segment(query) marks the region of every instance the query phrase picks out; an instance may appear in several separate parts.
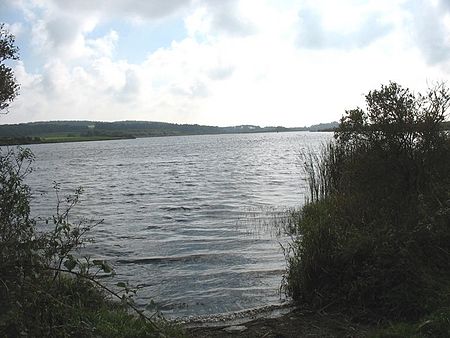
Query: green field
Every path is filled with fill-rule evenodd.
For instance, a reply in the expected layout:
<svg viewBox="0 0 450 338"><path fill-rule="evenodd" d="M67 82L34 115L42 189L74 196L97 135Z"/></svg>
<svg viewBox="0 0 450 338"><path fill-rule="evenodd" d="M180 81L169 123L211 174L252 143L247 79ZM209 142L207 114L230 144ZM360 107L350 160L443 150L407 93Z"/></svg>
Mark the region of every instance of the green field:
<svg viewBox="0 0 450 338"><path fill-rule="evenodd" d="M111 140L120 139L130 139L134 137L118 136L94 135L90 136L70 135L62 136L64 135L57 135L55 136L50 136L40 137L40 142L36 142L39 143L51 143L74 142L97 141Z"/></svg>

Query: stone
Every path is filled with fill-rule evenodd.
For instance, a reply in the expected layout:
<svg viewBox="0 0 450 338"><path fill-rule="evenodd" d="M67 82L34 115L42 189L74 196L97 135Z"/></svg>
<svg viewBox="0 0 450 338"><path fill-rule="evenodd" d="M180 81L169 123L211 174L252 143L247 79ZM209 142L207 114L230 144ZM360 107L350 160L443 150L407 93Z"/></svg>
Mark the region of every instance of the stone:
<svg viewBox="0 0 450 338"><path fill-rule="evenodd" d="M247 327L242 325L237 325L235 326L230 326L223 329L225 332L230 333L240 333L245 331L246 329L247 331Z"/></svg>

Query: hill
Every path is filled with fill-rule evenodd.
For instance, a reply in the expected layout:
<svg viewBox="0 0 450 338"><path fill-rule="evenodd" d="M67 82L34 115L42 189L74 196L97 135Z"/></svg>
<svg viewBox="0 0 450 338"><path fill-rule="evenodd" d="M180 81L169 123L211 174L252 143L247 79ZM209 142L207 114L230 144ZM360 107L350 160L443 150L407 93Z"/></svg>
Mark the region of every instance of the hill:
<svg viewBox="0 0 450 338"><path fill-rule="evenodd" d="M108 122L86 121L51 121L47 122L37 122L14 124L0 125L0 145L61 142L118 139L128 139L142 137L190 135L217 134L242 133L278 132L308 130L307 128L287 128L278 126L274 127L262 127L254 125L245 125L225 127L210 126L194 124L177 124L160 122L144 121L128 121Z"/></svg>

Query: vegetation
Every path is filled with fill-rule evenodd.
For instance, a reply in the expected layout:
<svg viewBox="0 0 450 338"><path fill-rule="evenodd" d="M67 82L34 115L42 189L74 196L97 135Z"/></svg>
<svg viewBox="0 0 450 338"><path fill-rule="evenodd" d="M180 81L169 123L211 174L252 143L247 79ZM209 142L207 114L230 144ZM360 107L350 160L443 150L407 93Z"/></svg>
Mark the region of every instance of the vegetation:
<svg viewBox="0 0 450 338"><path fill-rule="evenodd" d="M443 84L429 90L425 95L415 94L395 83L391 83L366 95L367 110L355 109L345 113L335 134L335 141L328 145L320 155L310 155L304 166L309 177L310 199L298 214L296 223L291 230L294 236L288 260L287 290L297 302L321 310L338 308L362 320L391 320L410 323L383 333L402 336L401 329L414 330L417 336L450 336L450 135L441 128L450 104L449 92Z"/></svg>
<svg viewBox="0 0 450 338"><path fill-rule="evenodd" d="M19 86L14 76L13 70L4 63L5 61L10 60L18 60L18 47L14 43L14 36L7 31L4 24L0 24L0 112L7 111L10 104L18 94Z"/></svg>
<svg viewBox="0 0 450 338"><path fill-rule="evenodd" d="M119 139L127 139L141 137L174 136L185 135L221 134L236 133L247 133L278 132L300 130L307 130L303 128L266 127L262 128L258 126L246 125L230 127L222 127L198 125L163 123L164 122L134 121L108 122L80 121L53 121L51 122L41 122L25 123L10 125L0 125L0 144L4 145L19 144L45 143Z"/></svg>

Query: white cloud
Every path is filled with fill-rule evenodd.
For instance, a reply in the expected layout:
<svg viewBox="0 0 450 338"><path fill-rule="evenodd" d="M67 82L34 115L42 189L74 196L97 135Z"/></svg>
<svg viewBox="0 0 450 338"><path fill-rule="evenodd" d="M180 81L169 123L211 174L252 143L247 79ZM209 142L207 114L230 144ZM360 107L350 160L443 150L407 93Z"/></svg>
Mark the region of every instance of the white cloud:
<svg viewBox="0 0 450 338"><path fill-rule="evenodd" d="M392 79L415 89L422 89L427 80L440 80L448 76L448 28L444 14L437 14L438 9L417 0L391 1L387 0L307 1L287 1L282 3L270 0L222 1L217 0L167 1L96 1L78 0L67 2L53 0L27 1L22 2L27 23L32 27L33 47L40 57L42 66L31 72L23 62L16 66L17 77L22 86L21 93L3 122L70 119L117 120L131 119L219 125L249 124L299 126L338 119L344 110L363 103L363 94ZM114 28L117 18L122 18L120 25L129 24L130 20L161 21L168 17L185 22L186 36L148 53L144 61L137 63L115 57L116 50L124 40L119 29ZM442 13L450 11L444 0L437 3ZM99 25L107 27L99 37L96 29ZM417 14L425 8L428 12L421 19Z"/></svg>
<svg viewBox="0 0 450 338"><path fill-rule="evenodd" d="M298 42L300 47L316 49L325 49L329 48L342 49L363 48L385 36L392 30L394 25L389 19L385 17L383 12L376 10L370 9L370 2L359 4L352 3L352 6L345 6L344 2L329 4L326 7L320 6L321 2L310 4L306 4L301 7L298 14Z"/></svg>
<svg viewBox="0 0 450 338"><path fill-rule="evenodd" d="M23 24L19 22L14 22L16 23L10 24L6 23L4 28L9 32L16 37L17 37L23 33Z"/></svg>
<svg viewBox="0 0 450 338"><path fill-rule="evenodd" d="M73 0L69 1L53 0L46 0L63 12L75 12L85 14L95 13L96 15L121 17L128 16L143 19L159 19L175 13L189 6L191 1L187 0L166 0L162 1L158 0L130 0L126 1L120 0L98 0L94 1L90 0Z"/></svg>
<svg viewBox="0 0 450 338"><path fill-rule="evenodd" d="M225 33L230 35L243 36L253 33L255 28L249 19L243 15L239 9L239 2L234 0L225 1L209 0L211 1L206 1L208 10L210 11L210 22L211 30L221 33Z"/></svg>
<svg viewBox="0 0 450 338"><path fill-rule="evenodd" d="M108 34L100 38L94 39L90 39L86 40L86 44L90 50L93 55L98 57L105 56L111 58L114 51L116 45L119 39L119 36L117 32L112 29Z"/></svg>
<svg viewBox="0 0 450 338"><path fill-rule="evenodd" d="M450 12L450 5L448 0L433 1L415 0L409 0L405 6L411 15L408 23L418 47L425 57L427 62L431 64L450 63L450 28L446 23L446 19Z"/></svg>

